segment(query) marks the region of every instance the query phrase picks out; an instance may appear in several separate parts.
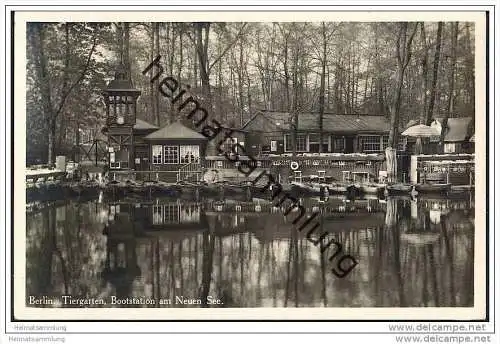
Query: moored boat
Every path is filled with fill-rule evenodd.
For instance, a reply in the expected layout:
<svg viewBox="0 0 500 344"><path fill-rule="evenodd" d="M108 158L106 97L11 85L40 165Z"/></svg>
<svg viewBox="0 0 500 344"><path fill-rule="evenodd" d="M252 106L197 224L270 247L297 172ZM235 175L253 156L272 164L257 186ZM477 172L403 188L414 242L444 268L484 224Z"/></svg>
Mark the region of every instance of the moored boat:
<svg viewBox="0 0 500 344"><path fill-rule="evenodd" d="M400 239L401 237L401 240L406 242L409 244L417 246L426 245L434 243L439 240L440 236L440 234L436 232L419 232L415 233L402 233Z"/></svg>
<svg viewBox="0 0 500 344"><path fill-rule="evenodd" d="M385 188L385 184L373 183L362 183L364 184L360 184L360 191L365 194L378 194L382 192Z"/></svg>
<svg viewBox="0 0 500 344"><path fill-rule="evenodd" d="M394 183L396 184L389 184L385 187L388 194L389 195L401 195L408 194L412 191L413 186L409 184L398 183Z"/></svg>
<svg viewBox="0 0 500 344"><path fill-rule="evenodd" d="M329 192L329 186L325 184L315 183L311 183L309 184L297 182L295 182L295 181L291 183L291 189L292 193L299 195L324 195L324 194Z"/></svg>
<svg viewBox="0 0 500 344"><path fill-rule="evenodd" d="M415 187L416 191L420 193L446 193L451 190L451 184L440 184L442 183L434 184L429 184L425 183L427 184L417 184Z"/></svg>
<svg viewBox="0 0 500 344"><path fill-rule="evenodd" d="M347 193L348 189L348 185L346 184L337 184L333 183L328 186L328 189L331 194L343 194Z"/></svg>
<svg viewBox="0 0 500 344"><path fill-rule="evenodd" d="M360 184L349 184L347 187L347 197L351 199L355 198L360 196L361 192L360 188Z"/></svg>

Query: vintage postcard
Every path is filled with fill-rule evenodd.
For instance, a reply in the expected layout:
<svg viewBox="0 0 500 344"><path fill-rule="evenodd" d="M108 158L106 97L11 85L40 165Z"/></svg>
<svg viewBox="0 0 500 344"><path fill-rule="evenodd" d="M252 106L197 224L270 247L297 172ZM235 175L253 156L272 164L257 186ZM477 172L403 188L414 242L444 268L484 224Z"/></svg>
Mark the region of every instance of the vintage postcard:
<svg viewBox="0 0 500 344"><path fill-rule="evenodd" d="M13 253L13 311L18 320L485 320L487 312L487 117L487 14L480 11L416 12L350 11L270 12L214 11L16 11L14 52L15 146Z"/></svg>

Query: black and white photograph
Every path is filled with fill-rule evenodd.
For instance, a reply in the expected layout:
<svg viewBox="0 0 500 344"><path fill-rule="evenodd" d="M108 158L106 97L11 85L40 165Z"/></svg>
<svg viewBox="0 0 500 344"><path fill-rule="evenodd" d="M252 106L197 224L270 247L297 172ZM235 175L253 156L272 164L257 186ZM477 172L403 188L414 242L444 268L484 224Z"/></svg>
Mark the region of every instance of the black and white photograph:
<svg viewBox="0 0 500 344"><path fill-rule="evenodd" d="M14 197L24 197L16 221L14 250L16 270L22 274L13 292L20 318L76 319L141 313L160 309L172 320L175 310L196 320L216 315L236 320L259 310L274 319L294 318L304 308L301 319L344 318L372 317L375 312L387 310L384 317L475 320L486 316L485 257L486 234L485 181L486 139L484 14L409 17L355 20L356 16L316 19L306 15L260 19L258 14L241 21L213 14L206 20L165 14L120 16L115 13L79 16L78 12L64 16L26 18L15 35L22 71L19 81L23 107L16 114L26 125L14 144L20 155L15 176L21 186ZM156 312L147 319L163 319L163 313Z"/></svg>

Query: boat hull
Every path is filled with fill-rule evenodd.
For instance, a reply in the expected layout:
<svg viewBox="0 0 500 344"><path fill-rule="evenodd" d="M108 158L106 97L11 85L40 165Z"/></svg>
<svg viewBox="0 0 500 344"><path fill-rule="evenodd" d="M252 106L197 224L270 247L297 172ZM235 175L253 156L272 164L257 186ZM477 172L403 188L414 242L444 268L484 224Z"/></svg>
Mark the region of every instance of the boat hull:
<svg viewBox="0 0 500 344"><path fill-rule="evenodd" d="M415 187L416 191L420 193L446 193L451 190L451 184L417 184Z"/></svg>
<svg viewBox="0 0 500 344"><path fill-rule="evenodd" d="M403 184L391 184L393 185L388 185L386 186L386 190L389 195L403 195L411 193L412 187L411 185Z"/></svg>
<svg viewBox="0 0 500 344"><path fill-rule="evenodd" d="M378 194L382 193L385 188L385 185L361 185L360 187L360 191L365 194Z"/></svg>

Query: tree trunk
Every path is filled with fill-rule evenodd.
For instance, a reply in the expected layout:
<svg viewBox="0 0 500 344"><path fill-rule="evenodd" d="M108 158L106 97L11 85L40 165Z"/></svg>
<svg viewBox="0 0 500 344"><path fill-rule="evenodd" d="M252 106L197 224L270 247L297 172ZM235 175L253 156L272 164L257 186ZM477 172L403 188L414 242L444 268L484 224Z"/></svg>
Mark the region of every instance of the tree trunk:
<svg viewBox="0 0 500 344"><path fill-rule="evenodd" d="M319 109L319 130L320 138L319 153L323 153L323 121L325 109L325 79L326 75L327 53L327 43L326 30L326 26L325 22L322 22L322 49L321 72L320 80Z"/></svg>
<svg viewBox="0 0 500 344"><path fill-rule="evenodd" d="M454 104L454 96L455 74L457 58L457 51L458 29L458 22L450 22L452 36L451 47L451 65L449 69L449 79L448 84L449 87L448 92L447 107L443 121L442 125L442 129L440 137L440 145L442 149L444 146L444 140L447 130L448 119L453 112Z"/></svg>
<svg viewBox="0 0 500 344"><path fill-rule="evenodd" d="M199 22L195 23L196 43L198 60L199 62L199 71L202 89L202 91L204 98L203 102L206 109L207 109L213 113L213 108L210 85L210 73L208 61L208 47L209 41L210 23L206 22Z"/></svg>
<svg viewBox="0 0 500 344"><path fill-rule="evenodd" d="M149 84L150 90L150 104L151 114L154 121L157 126L160 126L159 117L158 119L156 108L155 96L156 92L155 84L150 82ZM153 61L155 58L155 23L151 22L150 41L150 61Z"/></svg>
<svg viewBox="0 0 500 344"><path fill-rule="evenodd" d="M472 119L473 132L475 132L475 82L474 65L475 67L474 56L474 47L471 42L470 29L470 24L466 22L465 27L466 52L465 67L465 71L466 79L470 82L466 82L466 87L468 95L468 100L471 106L473 121Z"/></svg>
<svg viewBox="0 0 500 344"><path fill-rule="evenodd" d="M154 108L156 121L158 126L161 126L160 107L159 83L160 82L159 78L157 78L154 83ZM159 43L160 39L159 30L159 23L155 21L154 26L154 56L158 56L160 53Z"/></svg>
<svg viewBox="0 0 500 344"><path fill-rule="evenodd" d="M45 55L45 50L44 46L45 42L45 35L43 23L34 23L35 33L34 31L35 37L34 51L36 64L35 66L37 77L40 86L42 107L44 113L45 123L47 123L48 145L48 156L47 163L51 166L54 162L54 149L55 131L54 112L52 104L52 98L50 81L47 69L47 59Z"/></svg>
<svg viewBox="0 0 500 344"><path fill-rule="evenodd" d="M130 52L130 23L124 21L123 26L123 64L124 64L128 79L129 78L131 78L131 73Z"/></svg>
<svg viewBox="0 0 500 344"><path fill-rule="evenodd" d="M443 22L439 22L438 27L436 39L436 46L434 59L432 84L430 98L429 102L429 106L424 125L430 125L432 120L433 114L433 109L435 104L436 90L438 76L440 57Z"/></svg>
<svg viewBox="0 0 500 344"><path fill-rule="evenodd" d="M422 124L426 123L426 115L428 103L428 48L426 38L425 25L424 21L420 23L421 29L420 39L421 37L421 43L424 48L422 63L422 80L423 78L422 85L423 101L422 110L420 116L420 123Z"/></svg>
<svg viewBox="0 0 500 344"><path fill-rule="evenodd" d="M243 53L243 45L242 40L240 40L239 49L239 64L237 72L238 80L238 94L239 104L240 124L244 123L243 122L243 110L244 112L243 106L244 102L243 89L243 70L244 66Z"/></svg>
<svg viewBox="0 0 500 344"><path fill-rule="evenodd" d="M54 119L53 118L50 122L48 144L48 164L49 166L53 166L55 162L55 146L56 128L56 124Z"/></svg>
<svg viewBox="0 0 500 344"><path fill-rule="evenodd" d="M389 135L388 146L386 150L386 161L387 165L388 183L396 182L397 178L397 168L396 149L398 141L399 119L401 111L401 98L404 79L406 69L410 61L411 55L411 48L413 39L415 35L418 24L415 24L411 34L407 38L408 25L407 21L399 24L399 34L396 42L398 66L398 81L397 92L394 107L391 112L391 126Z"/></svg>
<svg viewBox="0 0 500 344"><path fill-rule="evenodd" d="M284 55L283 65L285 78L285 83L286 103L286 111L290 111L291 107L290 106L290 93L289 86L290 78L288 68L288 38L285 38Z"/></svg>
<svg viewBox="0 0 500 344"><path fill-rule="evenodd" d="M293 93L292 107L293 119L293 148L292 155L295 157L297 153L297 147L298 125L298 107L299 109L298 102L299 87L298 72L298 62L299 57L298 54L298 50L296 46L296 41L295 43L293 59L293 77L292 81Z"/></svg>

